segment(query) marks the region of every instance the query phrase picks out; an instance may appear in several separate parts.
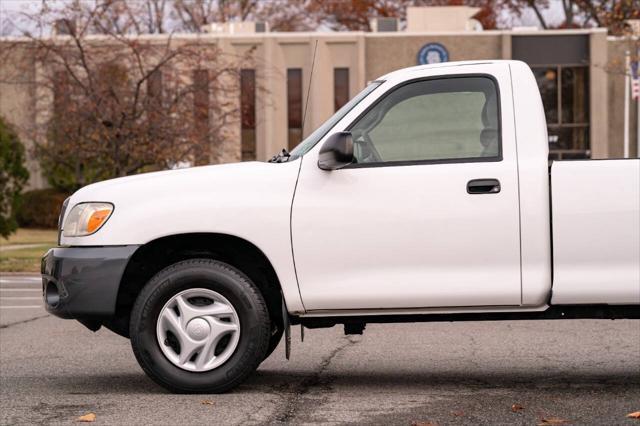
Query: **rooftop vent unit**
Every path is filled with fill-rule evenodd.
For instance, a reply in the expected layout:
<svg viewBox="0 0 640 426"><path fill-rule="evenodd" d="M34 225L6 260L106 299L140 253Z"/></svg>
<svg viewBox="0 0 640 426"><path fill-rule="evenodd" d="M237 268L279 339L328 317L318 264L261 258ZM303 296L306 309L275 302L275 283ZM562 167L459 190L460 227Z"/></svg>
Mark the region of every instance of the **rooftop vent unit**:
<svg viewBox="0 0 640 426"><path fill-rule="evenodd" d="M512 29L512 31L517 32L527 32L538 31L539 29L539 27L535 26L514 26Z"/></svg>
<svg viewBox="0 0 640 426"><path fill-rule="evenodd" d="M372 18L370 22L371 28L373 32L398 32L398 19L391 17L375 17L377 18Z"/></svg>
<svg viewBox="0 0 640 426"><path fill-rule="evenodd" d="M54 21L53 30L53 35L71 35L75 33L76 29L76 21L69 19L58 19Z"/></svg>
<svg viewBox="0 0 640 426"><path fill-rule="evenodd" d="M429 7L407 7L407 32L441 32L454 31L458 32L471 31L481 31L483 28L479 21L472 19L481 9L476 7L460 6L433 6Z"/></svg>
<svg viewBox="0 0 640 426"><path fill-rule="evenodd" d="M625 21L625 23L628 27L632 35L637 37L640 36L640 19L630 19Z"/></svg>
<svg viewBox="0 0 640 426"><path fill-rule="evenodd" d="M230 22L214 23L208 24L202 27L203 32L217 34L240 34L263 33L270 31L267 22L242 21L240 22Z"/></svg>

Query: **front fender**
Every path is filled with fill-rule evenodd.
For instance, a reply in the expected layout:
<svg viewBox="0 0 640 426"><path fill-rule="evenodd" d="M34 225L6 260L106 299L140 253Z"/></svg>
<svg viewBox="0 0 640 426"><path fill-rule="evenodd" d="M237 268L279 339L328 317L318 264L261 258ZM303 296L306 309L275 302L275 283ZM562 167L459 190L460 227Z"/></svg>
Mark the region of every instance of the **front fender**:
<svg viewBox="0 0 640 426"><path fill-rule="evenodd" d="M76 203L92 201L108 201L115 205L113 214L99 231L92 235L81 237L61 237L62 246L112 246L143 245L151 241L170 235L198 233L215 233L231 235L247 240L263 251L271 262L281 284L290 312L302 312L304 308L300 299L292 256L290 230L290 212L300 161L277 164L253 162L201 167L164 172L146 174L103 182L83 188L70 198L68 212Z"/></svg>

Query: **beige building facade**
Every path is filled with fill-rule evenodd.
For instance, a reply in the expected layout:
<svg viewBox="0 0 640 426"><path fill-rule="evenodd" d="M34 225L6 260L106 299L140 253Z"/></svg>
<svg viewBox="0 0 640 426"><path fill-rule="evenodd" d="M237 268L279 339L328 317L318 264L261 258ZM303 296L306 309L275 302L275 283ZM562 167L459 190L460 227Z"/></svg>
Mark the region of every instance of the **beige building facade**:
<svg viewBox="0 0 640 426"><path fill-rule="evenodd" d="M620 65L624 60L624 52L628 45L627 41L607 37L605 30L587 30L537 31L532 32L492 31L453 33L359 33L280 35L267 36L261 43L272 68L278 70L266 84L272 96L272 104L258 120L258 157L263 159L287 144L287 95L286 74L288 69L297 68L302 69L304 94L309 90L309 104L304 134L308 134L333 113L336 88L336 69L349 68L349 93L352 97L368 82L396 69L417 65L420 49L427 45L438 44L446 48L449 61L495 59L520 59L530 63L541 86L549 123L550 147L554 158L609 158L622 156L623 138L624 78ZM636 103L631 103L630 154L637 156ZM563 52L544 54L563 43L568 44L566 51L576 45L583 50L566 61ZM312 81L310 81L313 51L317 40L316 63ZM519 50L513 45L524 39L526 51ZM537 58L526 53L532 49L541 49ZM564 111L566 117L558 117Z"/></svg>
<svg viewBox="0 0 640 426"><path fill-rule="evenodd" d="M343 104L365 87L367 83L393 70L439 60L521 59L531 66L540 86L547 115L551 158L613 158L623 156L623 138L624 79L622 65L625 52L633 41L608 37L605 29L535 31L468 31L440 32L426 31L277 33L245 31L239 33L221 32L199 35L205 49L208 43L240 56L252 50L252 59L240 64L242 81L236 100L241 106L238 118L229 130L222 156L212 158L212 162L225 162L246 160L266 160L283 148L292 149L305 136L319 126ZM22 125L37 118L34 114L35 93L26 85L0 84L0 114L20 129ZM630 154L637 157L637 102L631 102ZM31 158L29 166L32 172L31 187L43 187L46 181L39 175L37 162ZM35 63L32 75L24 75L25 82L37 76Z"/></svg>

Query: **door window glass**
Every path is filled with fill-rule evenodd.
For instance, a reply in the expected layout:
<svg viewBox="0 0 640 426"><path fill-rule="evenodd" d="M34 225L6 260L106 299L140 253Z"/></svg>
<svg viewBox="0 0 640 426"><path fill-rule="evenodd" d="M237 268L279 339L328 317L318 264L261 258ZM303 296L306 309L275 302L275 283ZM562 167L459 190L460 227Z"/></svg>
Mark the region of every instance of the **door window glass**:
<svg viewBox="0 0 640 426"><path fill-rule="evenodd" d="M482 159L500 159L500 136L498 103L495 83L487 77L461 77L436 80L427 80L410 83L395 90L385 97L350 127L354 142L354 154L357 163L376 163L439 160Z"/></svg>

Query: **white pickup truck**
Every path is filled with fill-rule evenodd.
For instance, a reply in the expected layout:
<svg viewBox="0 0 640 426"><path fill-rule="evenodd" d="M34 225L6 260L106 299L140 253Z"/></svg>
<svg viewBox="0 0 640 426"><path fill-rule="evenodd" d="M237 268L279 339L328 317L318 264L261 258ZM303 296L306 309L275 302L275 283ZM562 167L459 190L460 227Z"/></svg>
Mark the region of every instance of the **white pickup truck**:
<svg viewBox="0 0 640 426"><path fill-rule="evenodd" d="M50 250L42 260L43 296L49 313L78 320L94 331L103 326L130 338L135 356L147 375L174 392L224 392L239 384L270 354L293 323L310 329L344 324L346 334L362 333L367 323L433 321L586 318L640 318L640 159L549 162L545 117L536 82L527 64L516 61L452 62L404 69L384 76L371 83L290 153L283 152L268 162L252 162L168 171L110 180L84 187L65 201L60 218L59 246Z"/></svg>

